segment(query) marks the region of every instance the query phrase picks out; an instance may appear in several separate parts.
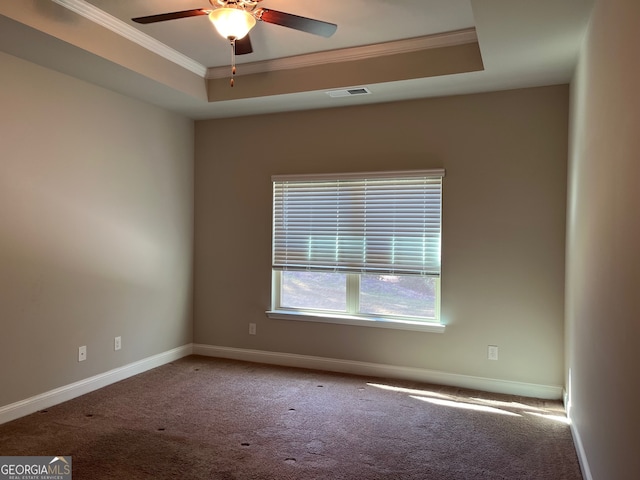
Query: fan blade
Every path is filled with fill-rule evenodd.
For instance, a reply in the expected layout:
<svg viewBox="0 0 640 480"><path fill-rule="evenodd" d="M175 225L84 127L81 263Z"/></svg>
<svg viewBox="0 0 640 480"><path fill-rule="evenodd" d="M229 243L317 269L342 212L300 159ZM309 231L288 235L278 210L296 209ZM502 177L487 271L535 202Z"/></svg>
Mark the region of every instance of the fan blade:
<svg viewBox="0 0 640 480"><path fill-rule="evenodd" d="M235 41L235 54L240 55L249 54L253 52L251 41L248 34L242 38Z"/></svg>
<svg viewBox="0 0 640 480"><path fill-rule="evenodd" d="M133 18L132 21L142 24L147 24L183 18L195 16L207 15L212 11L209 9L191 9L193 10L188 10L155 15Z"/></svg>
<svg viewBox="0 0 640 480"><path fill-rule="evenodd" d="M327 38L333 35L337 29L337 25L330 23L273 10L267 9L259 9L254 15L259 19L268 23L275 24L313 34L322 36Z"/></svg>

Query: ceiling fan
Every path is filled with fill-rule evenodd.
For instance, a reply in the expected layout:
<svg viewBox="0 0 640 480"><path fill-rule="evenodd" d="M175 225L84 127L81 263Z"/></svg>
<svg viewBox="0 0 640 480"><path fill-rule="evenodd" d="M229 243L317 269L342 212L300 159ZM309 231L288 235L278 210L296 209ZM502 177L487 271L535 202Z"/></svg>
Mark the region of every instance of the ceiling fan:
<svg viewBox="0 0 640 480"><path fill-rule="evenodd" d="M266 8L258 8L258 4L263 0L208 0L213 9L194 9L134 18L131 20L141 24L147 24L189 17L208 15L210 20L222 36L230 41L232 49L232 75L235 75L235 55L248 54L254 52L248 34L258 21L274 24L327 38L333 35L337 29L337 25L322 21ZM231 86L235 83L231 77Z"/></svg>

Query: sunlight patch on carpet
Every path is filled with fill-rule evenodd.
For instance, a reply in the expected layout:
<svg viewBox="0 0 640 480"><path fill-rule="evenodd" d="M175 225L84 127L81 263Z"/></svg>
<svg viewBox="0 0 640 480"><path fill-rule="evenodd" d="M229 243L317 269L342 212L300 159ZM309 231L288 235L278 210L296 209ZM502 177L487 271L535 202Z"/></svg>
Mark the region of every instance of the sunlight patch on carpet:
<svg viewBox="0 0 640 480"><path fill-rule="evenodd" d="M420 395L431 396L440 398L449 399L454 398L452 396L431 391L425 390L421 390L413 389L398 387L382 384L371 383L367 383L368 386L370 386L381 389L395 392L404 393L411 395Z"/></svg>
<svg viewBox="0 0 640 480"><path fill-rule="evenodd" d="M459 402L448 400L424 397L411 395L412 398L438 405L468 410L486 412L504 415L521 417L521 415L494 407L463 402Z"/></svg>
<svg viewBox="0 0 640 480"><path fill-rule="evenodd" d="M471 397L470 399L474 401L490 405L496 407L502 407L519 409L524 410L533 410L541 412L546 412L547 410L518 402L509 402Z"/></svg>
<svg viewBox="0 0 640 480"><path fill-rule="evenodd" d="M544 414L532 412L524 412L527 413L527 414L542 418L551 420L568 425L571 423L569 418L565 417L567 416L559 415Z"/></svg>

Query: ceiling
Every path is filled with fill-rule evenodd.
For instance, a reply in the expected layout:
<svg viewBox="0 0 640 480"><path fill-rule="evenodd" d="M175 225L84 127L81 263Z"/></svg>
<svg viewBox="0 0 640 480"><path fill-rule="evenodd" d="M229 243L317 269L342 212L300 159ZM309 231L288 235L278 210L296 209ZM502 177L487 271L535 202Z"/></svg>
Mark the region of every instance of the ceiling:
<svg viewBox="0 0 640 480"><path fill-rule="evenodd" d="M324 0L320 1L264 0L258 6L338 24L337 32L328 39L261 21L250 33L254 53L238 56L234 88L229 85L231 55L228 43L215 32L206 15L147 25L133 23L130 18L189 9L211 8L207 0L22 0L18 2L0 2L0 50L56 70L197 119L229 117L283 111L320 108L569 83L594 0ZM366 86L371 94L333 98L327 91Z"/></svg>

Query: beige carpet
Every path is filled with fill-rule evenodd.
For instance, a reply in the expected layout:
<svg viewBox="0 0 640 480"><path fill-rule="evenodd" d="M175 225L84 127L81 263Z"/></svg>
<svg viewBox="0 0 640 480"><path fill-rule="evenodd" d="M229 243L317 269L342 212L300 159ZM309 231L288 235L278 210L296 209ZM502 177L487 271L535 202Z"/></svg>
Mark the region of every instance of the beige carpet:
<svg viewBox="0 0 640 480"><path fill-rule="evenodd" d="M575 480L582 479L568 424L562 421L564 413L561 403L401 381L361 377L192 356L147 372L76 399L0 426L0 455L72 455L74 480L197 479L355 479L400 479Z"/></svg>

